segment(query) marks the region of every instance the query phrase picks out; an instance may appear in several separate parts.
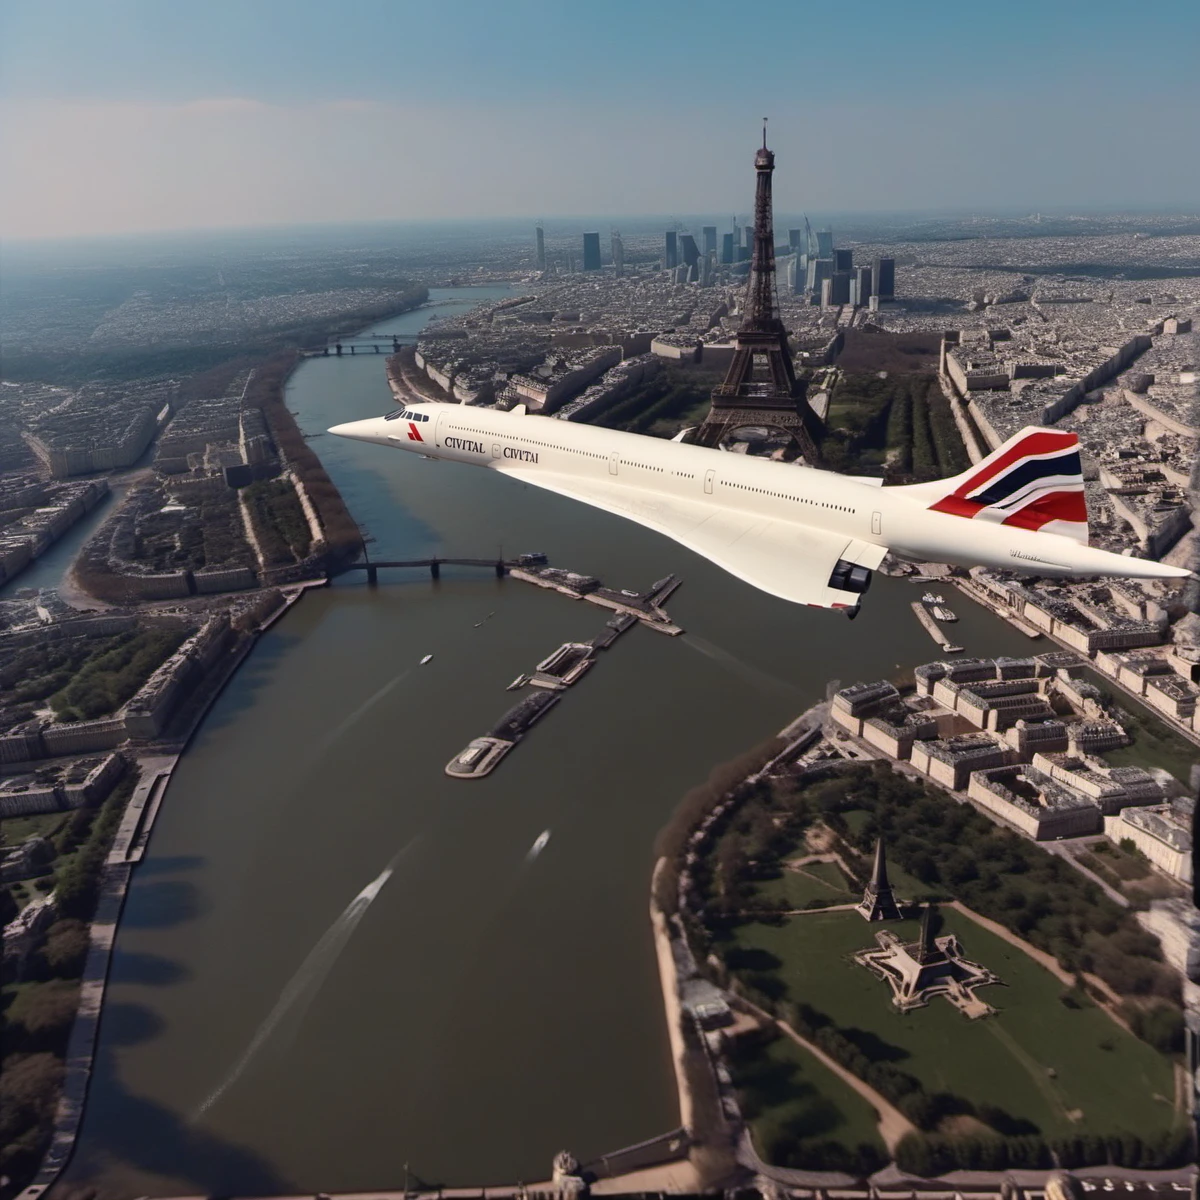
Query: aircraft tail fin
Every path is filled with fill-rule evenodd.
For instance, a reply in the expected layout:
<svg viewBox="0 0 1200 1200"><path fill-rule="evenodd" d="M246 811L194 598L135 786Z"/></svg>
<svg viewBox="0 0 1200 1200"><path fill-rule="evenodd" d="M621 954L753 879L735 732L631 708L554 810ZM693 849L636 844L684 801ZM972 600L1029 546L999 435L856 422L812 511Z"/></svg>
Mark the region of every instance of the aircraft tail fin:
<svg viewBox="0 0 1200 1200"><path fill-rule="evenodd" d="M947 479L900 488L926 504L930 509L971 519L986 520L1017 527L1064 535L1084 544L1088 543L1088 520L1078 438L1074 433L1032 426L1024 428L968 471Z"/></svg>

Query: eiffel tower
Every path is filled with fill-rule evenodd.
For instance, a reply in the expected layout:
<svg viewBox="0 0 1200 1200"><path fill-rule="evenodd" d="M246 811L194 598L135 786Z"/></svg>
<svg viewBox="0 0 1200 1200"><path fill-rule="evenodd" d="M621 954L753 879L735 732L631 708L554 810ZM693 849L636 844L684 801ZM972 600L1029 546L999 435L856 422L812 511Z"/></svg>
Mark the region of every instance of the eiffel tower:
<svg viewBox="0 0 1200 1200"><path fill-rule="evenodd" d="M901 918L902 914L895 898L887 876L885 850L883 837L878 837L876 845L872 875L865 889L863 898L856 910L868 921L895 920Z"/></svg>
<svg viewBox="0 0 1200 1200"><path fill-rule="evenodd" d="M736 335L734 356L723 383L713 390L710 410L693 441L714 448L736 428L754 424L787 432L798 444L803 457L814 463L818 457L809 426L817 419L802 396L803 387L797 383L785 329L777 313L772 198L774 155L766 146L766 122L764 118L763 144L755 156L756 184L754 242L742 324Z"/></svg>

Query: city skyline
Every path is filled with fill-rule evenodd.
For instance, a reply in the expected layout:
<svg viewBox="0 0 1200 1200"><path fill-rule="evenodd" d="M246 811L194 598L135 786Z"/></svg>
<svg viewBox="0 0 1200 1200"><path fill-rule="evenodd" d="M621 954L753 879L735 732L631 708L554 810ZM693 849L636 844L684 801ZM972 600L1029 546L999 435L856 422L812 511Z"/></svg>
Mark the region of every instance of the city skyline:
<svg viewBox="0 0 1200 1200"><path fill-rule="evenodd" d="M334 23L314 5L216 5L203 15L136 2L32 4L11 0L0 11L0 115L8 187L0 202L0 234L10 239L360 221L672 212L702 204L716 210L746 208L742 146L749 155L762 114L771 115L771 145L779 156L778 192L811 211L902 211L1027 208L1189 208L1200 201L1200 165L1178 152L1178 115L1194 107L1197 86L1185 60L1200 25L1191 5L1169 3L1135 26L1116 5L1013 6L1002 24L962 14L951 24L932 3L899 12L877 4L848 41L834 13L767 3L758 20L795 31L797 72L769 71L731 107L698 61L727 61L719 32L729 17L720 6L663 4L646 11L616 2L599 18L541 3L460 7L455 18L414 5L357 4ZM1135 163L1121 158L1121 146L1138 147Z"/></svg>

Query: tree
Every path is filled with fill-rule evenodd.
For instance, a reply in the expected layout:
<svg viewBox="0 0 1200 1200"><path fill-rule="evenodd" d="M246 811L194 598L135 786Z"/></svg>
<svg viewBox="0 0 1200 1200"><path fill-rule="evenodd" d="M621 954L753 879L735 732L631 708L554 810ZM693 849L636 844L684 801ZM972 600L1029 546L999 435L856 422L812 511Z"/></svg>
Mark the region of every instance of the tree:
<svg viewBox="0 0 1200 1200"><path fill-rule="evenodd" d="M75 978L81 976L89 947L89 937L87 928L83 922L77 919L70 918L55 922L47 932L46 941L41 953L48 975L64 978Z"/></svg>
<svg viewBox="0 0 1200 1200"><path fill-rule="evenodd" d="M19 991L6 1012L6 1022L16 1037L24 1044L24 1048L32 1052L63 1050L78 1007L79 987L77 983L60 980L52 980L47 982L31 984Z"/></svg>

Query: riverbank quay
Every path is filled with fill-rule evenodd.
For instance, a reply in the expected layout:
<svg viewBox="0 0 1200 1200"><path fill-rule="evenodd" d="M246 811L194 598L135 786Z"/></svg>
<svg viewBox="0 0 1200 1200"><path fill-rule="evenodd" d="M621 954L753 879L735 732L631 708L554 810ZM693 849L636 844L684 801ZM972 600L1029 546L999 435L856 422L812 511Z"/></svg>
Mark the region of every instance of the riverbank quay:
<svg viewBox="0 0 1200 1200"><path fill-rule="evenodd" d="M720 1062L724 1027L737 1024L732 1015L734 999L713 983L695 960L685 925L691 888L689 868L698 861L697 846L720 817L737 803L738 792L757 783L784 763L804 754L819 738L829 705L818 703L787 724L776 737L737 760L713 771L708 784L689 793L659 839L660 852L651 881L650 914L682 1125L692 1143L689 1156L702 1189L726 1188L750 1181L748 1173L761 1174L763 1165L753 1150L728 1069ZM853 1184L853 1177L837 1172L804 1172L804 1181L814 1186L833 1187Z"/></svg>
<svg viewBox="0 0 1200 1200"><path fill-rule="evenodd" d="M1131 1200L1154 1200L1166 1196L1195 1196L1197 1173L1193 1166L1175 1171L1143 1171L1113 1166L1077 1169L1070 1172L1012 1169L999 1176L995 1172L957 1171L935 1179L906 1175L889 1167L873 1176L867 1185L853 1183L830 1187L802 1179L810 1173L769 1168L754 1185L761 1196L791 1197L795 1200L960 1200L968 1195L975 1200L1059 1200L1096 1193L1119 1194ZM430 1189L422 1188L249 1197L243 1200L562 1200L564 1193L548 1180L540 1183ZM716 1189L685 1191L655 1185L667 1177L668 1168L657 1168L591 1184L586 1194L653 1198L662 1195L720 1195ZM169 1197L162 1200L211 1200L201 1195ZM796 1176L796 1182L786 1182L779 1176Z"/></svg>
<svg viewBox="0 0 1200 1200"><path fill-rule="evenodd" d="M199 692L174 749L138 754L135 761L139 777L107 856L100 881L96 910L89 929L88 951L81 980L78 1006L68 1041L62 1090L55 1114L50 1143L37 1174L18 1195L23 1200L34 1200L55 1182L69 1163L83 1118L119 922L135 867L143 859L172 775L205 716L263 635L313 587L326 587L327 579L281 589L281 602L262 618L260 625L217 668Z"/></svg>

